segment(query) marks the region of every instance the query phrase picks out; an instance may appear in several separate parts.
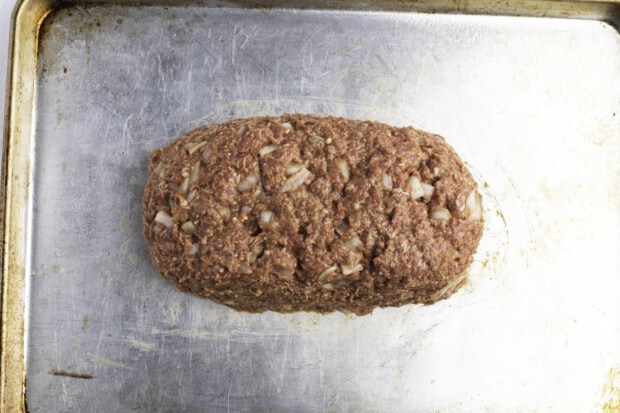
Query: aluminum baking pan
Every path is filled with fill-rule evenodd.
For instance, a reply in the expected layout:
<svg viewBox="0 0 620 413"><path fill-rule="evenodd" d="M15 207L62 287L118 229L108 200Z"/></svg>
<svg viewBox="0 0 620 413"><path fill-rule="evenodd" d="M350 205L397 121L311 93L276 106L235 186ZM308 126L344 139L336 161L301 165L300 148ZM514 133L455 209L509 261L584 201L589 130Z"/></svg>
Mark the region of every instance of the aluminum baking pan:
<svg viewBox="0 0 620 413"><path fill-rule="evenodd" d="M620 407L620 163L620 38L617 28L619 8L615 1L455 1L285 2L59 1L24 0L16 7L13 20L1 194L3 202L1 411L93 411L326 412L617 411ZM298 314L244 314L180 292L155 272L141 233L141 196L147 174L149 152L200 124L240 117L286 112L330 114L413 126L443 135L465 160L483 188L486 229L466 286L449 299L432 305L377 310L370 316Z"/></svg>

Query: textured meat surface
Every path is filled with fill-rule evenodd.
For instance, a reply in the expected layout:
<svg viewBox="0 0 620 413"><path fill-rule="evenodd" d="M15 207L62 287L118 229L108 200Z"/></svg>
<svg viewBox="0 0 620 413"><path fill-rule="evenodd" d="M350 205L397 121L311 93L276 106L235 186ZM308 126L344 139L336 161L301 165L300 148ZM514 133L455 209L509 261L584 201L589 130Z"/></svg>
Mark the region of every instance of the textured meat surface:
<svg viewBox="0 0 620 413"><path fill-rule="evenodd" d="M243 311L314 311L325 313L337 310L367 315L376 307L432 302L447 297L459 288L483 232L481 202L476 183L453 149L441 137L408 127L400 128L376 122L287 113L279 117L257 117L201 126L152 154L149 177L144 194L144 231L156 269L179 288Z"/></svg>

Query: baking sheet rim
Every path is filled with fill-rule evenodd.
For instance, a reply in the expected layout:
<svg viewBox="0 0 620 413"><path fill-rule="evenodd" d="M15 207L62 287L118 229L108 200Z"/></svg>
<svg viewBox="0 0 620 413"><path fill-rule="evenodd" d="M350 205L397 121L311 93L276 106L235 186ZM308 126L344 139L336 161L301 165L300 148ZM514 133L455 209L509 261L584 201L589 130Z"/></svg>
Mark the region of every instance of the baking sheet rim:
<svg viewBox="0 0 620 413"><path fill-rule="evenodd" d="M23 0L15 6L11 20L3 154L0 187L0 207L3 217L0 227L2 238L2 315L0 351L0 412L26 410L25 401L27 350L27 332L25 327L28 313L28 246L31 210L31 184L34 171L31 163L34 127L36 116L34 105L36 95L38 34L42 23L49 14L66 6L104 5L97 0L74 1L69 5L61 0ZM559 2L544 0L528 3L529 9L516 7L512 5L502 5L486 0L459 3L448 0L437 2L424 0L410 4L376 0L366 3L367 10L374 11L383 9L392 10L398 5L398 11L482 14L502 14L532 17L544 16L549 17L579 18L606 21L617 27L616 22L620 21L620 0L603 1L597 0ZM177 5L184 6L197 3L185 0L181 4L167 0L147 0L138 5L148 6ZM241 2L220 2L203 6L225 5L235 7L251 5L262 7L254 3ZM354 3L342 2L331 8L360 10ZM136 2L117 0L105 4L137 6ZM264 7L276 7L281 3L291 8L291 3L282 3L273 0L265 2Z"/></svg>

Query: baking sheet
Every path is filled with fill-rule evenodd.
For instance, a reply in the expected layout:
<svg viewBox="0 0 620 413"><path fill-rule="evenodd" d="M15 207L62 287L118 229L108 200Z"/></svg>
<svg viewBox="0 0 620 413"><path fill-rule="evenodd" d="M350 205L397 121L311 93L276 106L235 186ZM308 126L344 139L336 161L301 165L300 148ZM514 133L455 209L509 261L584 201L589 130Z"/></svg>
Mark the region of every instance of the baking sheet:
<svg viewBox="0 0 620 413"><path fill-rule="evenodd" d="M27 195L25 262L26 398L29 411L389 412L532 411L600 411L620 406L620 124L620 38L614 26L599 20L585 20L345 10L255 9L228 7L111 6L61 8L46 18L39 34L31 152L16 155L30 159L32 176ZM235 117L276 114L286 111L328 114L414 126L443 135L464 158L483 187L486 228L467 286L450 299L431 305L377 310L370 316L265 313L260 315L238 313L209 301L179 293L153 269L141 231L141 195L147 177L149 153L193 127Z"/></svg>

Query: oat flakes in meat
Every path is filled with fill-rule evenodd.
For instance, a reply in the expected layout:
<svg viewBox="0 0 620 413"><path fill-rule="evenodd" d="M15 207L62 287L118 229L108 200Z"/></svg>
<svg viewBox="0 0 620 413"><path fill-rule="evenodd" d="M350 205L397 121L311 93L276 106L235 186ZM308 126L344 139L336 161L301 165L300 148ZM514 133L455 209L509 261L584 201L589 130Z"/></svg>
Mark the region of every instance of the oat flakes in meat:
<svg viewBox="0 0 620 413"><path fill-rule="evenodd" d="M483 222L480 196L473 178L452 148L441 137L408 127L401 128L375 122L289 113L279 117L256 117L206 125L187 133L167 147L152 152L150 172L144 195L144 232L157 270L180 289L243 311L314 311L326 313L338 310L364 315L379 307L431 302L450 296L462 284L482 234Z"/></svg>

